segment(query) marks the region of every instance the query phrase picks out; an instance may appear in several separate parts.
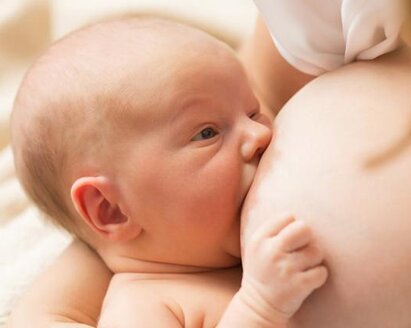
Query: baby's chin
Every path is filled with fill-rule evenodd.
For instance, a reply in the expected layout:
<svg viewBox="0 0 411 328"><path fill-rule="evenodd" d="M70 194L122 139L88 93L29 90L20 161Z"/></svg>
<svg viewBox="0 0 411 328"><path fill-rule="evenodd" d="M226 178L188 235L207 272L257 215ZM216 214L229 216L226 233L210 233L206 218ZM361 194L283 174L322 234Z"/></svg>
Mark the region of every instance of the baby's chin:
<svg viewBox="0 0 411 328"><path fill-rule="evenodd" d="M224 249L222 249L222 253L218 254L215 254L215 256L209 256L207 260L202 262L195 265L197 267L201 267L207 269L224 269L231 268L237 266L241 264L240 244L238 241L238 245L224 245Z"/></svg>
<svg viewBox="0 0 411 328"><path fill-rule="evenodd" d="M237 224L235 224L230 232L230 236L227 236L225 244L224 243L223 248L224 252L228 255L227 262L227 266L231 266L236 265L241 263L241 258L240 235L240 218L238 215L237 221L236 219Z"/></svg>

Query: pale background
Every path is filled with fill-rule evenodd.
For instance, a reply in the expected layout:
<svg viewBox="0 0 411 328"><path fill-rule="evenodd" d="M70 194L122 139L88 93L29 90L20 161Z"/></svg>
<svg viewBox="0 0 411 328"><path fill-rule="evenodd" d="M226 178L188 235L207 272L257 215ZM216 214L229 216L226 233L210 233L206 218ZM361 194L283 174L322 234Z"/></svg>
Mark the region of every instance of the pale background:
<svg viewBox="0 0 411 328"><path fill-rule="evenodd" d="M35 276L56 257L71 240L68 236L43 222L40 215L25 197L15 178L11 153L9 145L9 118L15 93L25 71L30 64L52 41L77 28L108 17L125 14L156 14L194 24L225 40L234 47L238 46L244 38L248 36L253 27L256 11L252 0L209 0L205 1L193 0L70 0L0 0L0 327L3 325L12 306L24 291Z"/></svg>

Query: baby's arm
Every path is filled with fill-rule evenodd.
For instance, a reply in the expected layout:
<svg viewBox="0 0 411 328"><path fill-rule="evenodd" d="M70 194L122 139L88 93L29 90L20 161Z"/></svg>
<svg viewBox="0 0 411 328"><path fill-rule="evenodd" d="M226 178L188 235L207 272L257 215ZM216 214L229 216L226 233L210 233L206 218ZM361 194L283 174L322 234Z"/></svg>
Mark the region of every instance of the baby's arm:
<svg viewBox="0 0 411 328"><path fill-rule="evenodd" d="M273 118L288 100L293 95L314 77L306 74L305 74L293 67L280 55L275 46L262 18L258 16L254 32L244 43L239 51L240 58L243 63L254 90L261 103L262 110Z"/></svg>
<svg viewBox="0 0 411 328"><path fill-rule="evenodd" d="M114 276L105 299L100 319L97 328L129 328L133 327L150 328L180 328L185 327L183 312L180 307L176 302L172 302L159 291L157 291L153 288L144 284L136 284L132 282L116 284L116 276Z"/></svg>
<svg viewBox="0 0 411 328"><path fill-rule="evenodd" d="M289 320L299 308L308 295L323 284L327 277L327 271L322 264L323 257L321 252L313 243L313 238L309 229L303 222L287 217L280 220L267 221L250 239L245 248L243 259L243 274L242 285L226 309L218 326L220 328L266 328L285 328ZM155 275L144 283L119 273L112 278L110 287L107 293L98 327L103 328L119 327L182 328L192 319L192 313L187 315L176 301L171 299L163 291L166 285L157 282Z"/></svg>
<svg viewBox="0 0 411 328"><path fill-rule="evenodd" d="M75 241L68 248L55 262L48 270L41 275L24 296L12 313L7 328L66 327L95 327L105 293L112 275L100 258L90 249L80 241Z"/></svg>
<svg viewBox="0 0 411 328"><path fill-rule="evenodd" d="M258 229L244 248L243 261L243 276L242 285L239 291L234 297L226 311L218 327L256 327L260 328L267 327L287 327L288 321L300 307L304 300L316 289L323 285L327 277L327 269L322 265L323 257L321 252L313 243L313 239L310 229L301 221L296 221L289 216L279 220L266 221L264 225Z"/></svg>

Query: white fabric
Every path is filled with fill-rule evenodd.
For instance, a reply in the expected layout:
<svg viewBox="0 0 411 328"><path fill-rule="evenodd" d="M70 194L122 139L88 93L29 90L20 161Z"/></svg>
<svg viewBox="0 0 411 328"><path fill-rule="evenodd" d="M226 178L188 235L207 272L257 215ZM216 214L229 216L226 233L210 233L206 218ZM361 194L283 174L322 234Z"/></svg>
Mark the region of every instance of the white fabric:
<svg viewBox="0 0 411 328"><path fill-rule="evenodd" d="M402 0L254 0L265 22L280 53L292 66L305 73L313 75L319 75L327 71L333 70L343 65L356 60L370 60L393 50L400 45L400 35L403 19Z"/></svg>

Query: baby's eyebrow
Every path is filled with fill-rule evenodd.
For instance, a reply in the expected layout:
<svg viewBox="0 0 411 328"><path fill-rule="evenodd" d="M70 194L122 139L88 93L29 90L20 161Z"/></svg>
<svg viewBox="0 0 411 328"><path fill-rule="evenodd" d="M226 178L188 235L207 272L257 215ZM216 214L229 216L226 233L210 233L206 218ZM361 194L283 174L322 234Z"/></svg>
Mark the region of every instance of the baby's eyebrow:
<svg viewBox="0 0 411 328"><path fill-rule="evenodd" d="M171 118L172 121L176 120L181 117L185 115L186 113L194 110L196 111L201 110L203 104L210 101L211 100L207 97L192 97L190 98L182 101L175 104L176 109L174 111Z"/></svg>
<svg viewBox="0 0 411 328"><path fill-rule="evenodd" d="M395 143L390 147L371 157L365 162L365 168L369 169L373 169L377 168L398 156L408 148L411 144L411 120L409 126L409 127L405 134Z"/></svg>

